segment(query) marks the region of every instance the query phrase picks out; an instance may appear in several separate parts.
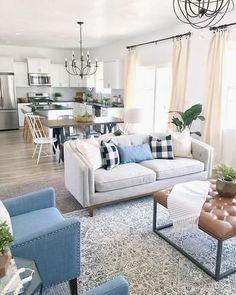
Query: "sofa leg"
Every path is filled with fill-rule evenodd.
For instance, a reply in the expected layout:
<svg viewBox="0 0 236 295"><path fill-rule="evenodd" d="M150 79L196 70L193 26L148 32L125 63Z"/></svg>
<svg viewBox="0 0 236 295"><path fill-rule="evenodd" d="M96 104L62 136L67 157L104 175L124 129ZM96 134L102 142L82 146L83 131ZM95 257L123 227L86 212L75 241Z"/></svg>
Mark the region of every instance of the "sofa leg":
<svg viewBox="0 0 236 295"><path fill-rule="evenodd" d="M78 295L77 284L77 278L73 279L69 281L70 291L71 295Z"/></svg>
<svg viewBox="0 0 236 295"><path fill-rule="evenodd" d="M95 208L95 206L90 206L88 209L89 217L93 217L93 212Z"/></svg>

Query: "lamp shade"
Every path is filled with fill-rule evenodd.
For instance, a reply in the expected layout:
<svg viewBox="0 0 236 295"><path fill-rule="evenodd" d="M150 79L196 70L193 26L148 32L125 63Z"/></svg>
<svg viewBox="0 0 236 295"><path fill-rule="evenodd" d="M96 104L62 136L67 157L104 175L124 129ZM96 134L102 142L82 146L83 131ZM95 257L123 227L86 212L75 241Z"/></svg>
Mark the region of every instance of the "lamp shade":
<svg viewBox="0 0 236 295"><path fill-rule="evenodd" d="M124 122L127 123L140 123L142 120L142 109L138 108L128 108L124 110Z"/></svg>

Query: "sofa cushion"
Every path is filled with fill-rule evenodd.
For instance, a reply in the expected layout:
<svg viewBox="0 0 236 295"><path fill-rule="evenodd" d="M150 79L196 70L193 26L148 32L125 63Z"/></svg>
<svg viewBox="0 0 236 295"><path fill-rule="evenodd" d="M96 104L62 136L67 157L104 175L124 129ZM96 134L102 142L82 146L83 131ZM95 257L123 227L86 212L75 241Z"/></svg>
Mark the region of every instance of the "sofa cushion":
<svg viewBox="0 0 236 295"><path fill-rule="evenodd" d="M157 180L176 177L200 172L204 171L204 163L200 162L200 161L188 158L175 158L174 160L160 159L156 159L142 162L138 164L140 164L147 168L152 169L156 174L156 178Z"/></svg>
<svg viewBox="0 0 236 295"><path fill-rule="evenodd" d="M131 163L138 163L142 161L149 160L153 159L150 147L148 143L144 143L146 144L138 145L127 146L125 147L121 146L117 146L119 153L120 157L120 161L122 164Z"/></svg>
<svg viewBox="0 0 236 295"><path fill-rule="evenodd" d="M114 169L108 171L104 169L99 169L95 171L95 188L97 192L111 191L115 190L148 183L154 182L156 178L156 174L151 170L147 168L136 163L129 163L127 164L123 164L118 166Z"/></svg>
<svg viewBox="0 0 236 295"><path fill-rule="evenodd" d="M91 138L83 140L79 139L75 140L71 140L71 145L73 145L77 150L77 152L81 153L92 168L95 170L102 167L102 158L100 149L100 145L96 139L92 137Z"/></svg>
<svg viewBox="0 0 236 295"><path fill-rule="evenodd" d="M164 138L166 139L160 139L156 137L150 136L149 138L152 155L154 159L173 159L174 157L172 144L172 140L171 135L168 135Z"/></svg>
<svg viewBox="0 0 236 295"><path fill-rule="evenodd" d="M14 232L14 243L17 244L17 241L25 236L29 236L32 234L41 230L44 230L64 220L64 218L60 212L54 207L50 207L52 208L48 208L29 212L29 213L18 215L11 218L13 230Z"/></svg>
<svg viewBox="0 0 236 295"><path fill-rule="evenodd" d="M172 137L173 147L174 157L185 157L192 158L191 149L191 137L190 132L189 130L185 130L182 132L178 132L170 131L170 133Z"/></svg>
<svg viewBox="0 0 236 295"><path fill-rule="evenodd" d="M110 142L101 141L101 152L103 161L103 165L106 170L110 170L114 168L120 164L120 159L118 150L116 145Z"/></svg>

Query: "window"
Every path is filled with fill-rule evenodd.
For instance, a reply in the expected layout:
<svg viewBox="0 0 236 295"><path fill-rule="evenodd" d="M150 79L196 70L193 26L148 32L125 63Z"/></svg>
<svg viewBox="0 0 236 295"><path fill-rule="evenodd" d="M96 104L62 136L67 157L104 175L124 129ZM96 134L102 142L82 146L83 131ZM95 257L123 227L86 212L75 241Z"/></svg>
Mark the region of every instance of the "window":
<svg viewBox="0 0 236 295"><path fill-rule="evenodd" d="M142 108L144 117L142 125L142 132L162 132L166 131L168 120L168 115L170 99L171 85L171 72L170 65L157 66L139 66L137 70L136 93L136 107Z"/></svg>

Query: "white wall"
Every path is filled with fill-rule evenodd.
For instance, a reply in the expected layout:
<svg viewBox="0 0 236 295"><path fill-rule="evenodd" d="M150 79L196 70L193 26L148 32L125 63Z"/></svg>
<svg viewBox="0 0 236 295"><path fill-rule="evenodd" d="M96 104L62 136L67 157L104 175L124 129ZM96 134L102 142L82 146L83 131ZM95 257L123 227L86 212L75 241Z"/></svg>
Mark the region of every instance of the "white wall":
<svg viewBox="0 0 236 295"><path fill-rule="evenodd" d="M50 59L52 63L64 63L66 56L69 60L71 57L72 50L64 49L41 48L35 47L24 47L20 46L4 45L0 45L0 56L11 56L13 57L15 61L25 61L27 57L31 57L48 58Z"/></svg>

